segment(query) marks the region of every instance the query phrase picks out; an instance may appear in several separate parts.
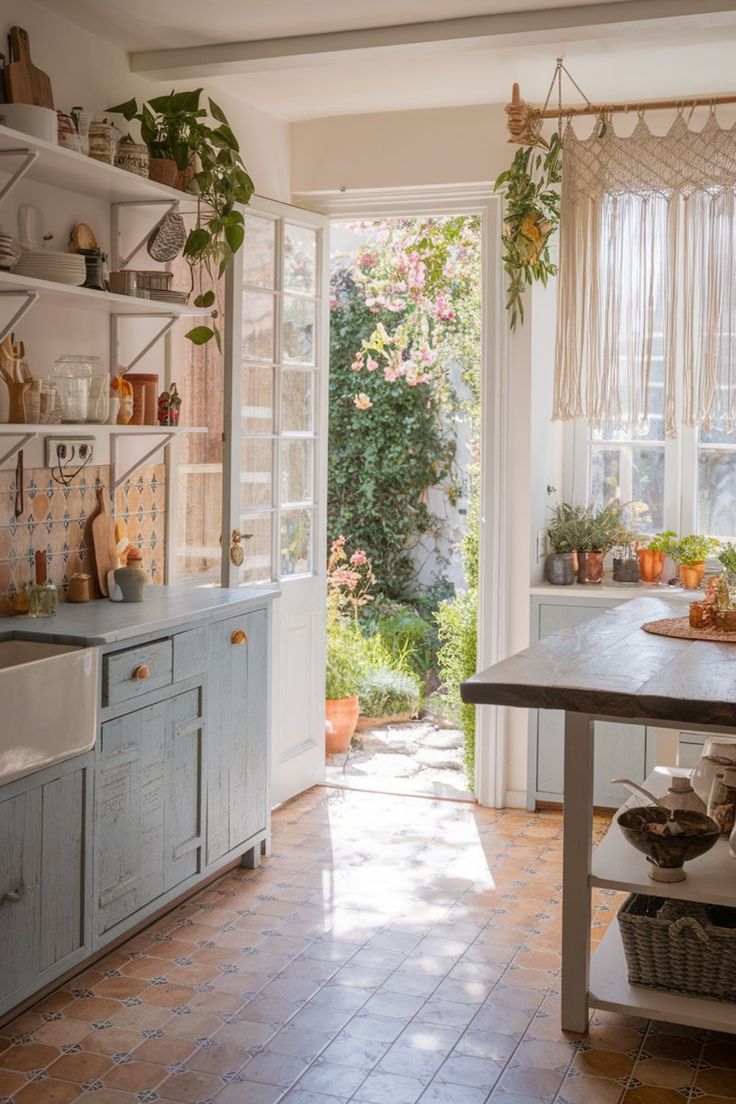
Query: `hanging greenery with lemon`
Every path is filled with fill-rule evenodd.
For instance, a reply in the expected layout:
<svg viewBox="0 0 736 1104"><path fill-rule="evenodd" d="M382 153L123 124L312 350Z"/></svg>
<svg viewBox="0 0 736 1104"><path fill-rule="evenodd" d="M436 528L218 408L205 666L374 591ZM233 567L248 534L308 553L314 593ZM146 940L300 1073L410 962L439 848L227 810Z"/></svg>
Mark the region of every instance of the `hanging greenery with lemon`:
<svg viewBox="0 0 736 1104"><path fill-rule="evenodd" d="M506 307L512 332L524 318L523 292L537 279L546 286L549 277L556 274L557 268L550 254L551 240L559 225L560 211L559 186L562 174L562 147L559 135L554 132L548 141L539 135L534 145L522 147L517 152L509 169L499 175L493 190L505 189L505 213L502 241L504 250L503 263L507 278Z"/></svg>

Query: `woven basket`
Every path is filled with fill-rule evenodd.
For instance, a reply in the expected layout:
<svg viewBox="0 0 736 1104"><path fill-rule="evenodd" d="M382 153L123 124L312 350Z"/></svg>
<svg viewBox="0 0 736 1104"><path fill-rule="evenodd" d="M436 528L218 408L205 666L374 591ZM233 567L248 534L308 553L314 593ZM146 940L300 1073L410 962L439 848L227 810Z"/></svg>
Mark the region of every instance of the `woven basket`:
<svg viewBox="0 0 736 1104"><path fill-rule="evenodd" d="M630 896L619 911L618 917L628 968L629 981L633 984L678 992L696 997L736 1002L736 908L731 908L671 900L636 894Z"/></svg>

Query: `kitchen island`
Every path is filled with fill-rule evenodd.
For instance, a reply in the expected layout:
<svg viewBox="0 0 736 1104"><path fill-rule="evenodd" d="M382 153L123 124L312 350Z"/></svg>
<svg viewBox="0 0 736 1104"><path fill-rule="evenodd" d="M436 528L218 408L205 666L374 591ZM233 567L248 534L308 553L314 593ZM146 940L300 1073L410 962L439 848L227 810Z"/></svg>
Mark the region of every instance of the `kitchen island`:
<svg viewBox="0 0 736 1104"><path fill-rule="evenodd" d="M721 839L709 857L688 865L688 880L664 888L647 879L646 860L626 844L614 822L594 857L592 851L594 741L594 722L626 719L629 723L676 729L693 725L700 731L736 734L736 644L683 640L649 634L640 627L648 621L683 616L687 610L687 597L655 597L637 598L582 624L561 631L476 675L462 685L462 699L468 703L559 710L565 713L564 772L564 822L561 1014L563 1030L586 1032L591 1007L736 1033L736 1004L701 1000L673 993L629 985L617 922L613 922L590 963L591 889L596 886L697 901L736 904L736 862L729 857L727 841ZM664 794L666 775L654 772L650 784Z"/></svg>

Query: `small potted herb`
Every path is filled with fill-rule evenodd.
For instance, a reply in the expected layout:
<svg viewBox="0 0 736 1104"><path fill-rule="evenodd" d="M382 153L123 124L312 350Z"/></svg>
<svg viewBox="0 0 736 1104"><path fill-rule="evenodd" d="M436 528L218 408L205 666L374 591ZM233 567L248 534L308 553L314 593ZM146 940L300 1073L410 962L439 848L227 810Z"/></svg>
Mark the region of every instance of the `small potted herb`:
<svg viewBox="0 0 736 1104"><path fill-rule="evenodd" d="M599 583L603 582L604 562L605 554L614 547L617 537L622 532L624 508L620 502L612 500L595 513L591 512L584 527L578 547L578 583Z"/></svg>
<svg viewBox="0 0 736 1104"><path fill-rule="evenodd" d="M705 566L708 556L716 552L720 546L720 542L716 539L698 534L691 534L676 542L669 553L678 565L679 576L681 585L686 589L697 589L702 581L705 571Z"/></svg>
<svg viewBox="0 0 736 1104"><path fill-rule="evenodd" d="M654 536L644 547L639 547L638 555L641 580L649 583L658 582L662 575L664 564L665 556L673 557L673 550L677 542L676 533L672 530L668 530Z"/></svg>
<svg viewBox="0 0 736 1104"><path fill-rule="evenodd" d="M562 503L550 509L551 516L547 531L547 536L551 552L547 555L545 563L545 578L551 585L570 585L574 582L577 569L577 551L581 536L590 514L589 507L577 504Z"/></svg>

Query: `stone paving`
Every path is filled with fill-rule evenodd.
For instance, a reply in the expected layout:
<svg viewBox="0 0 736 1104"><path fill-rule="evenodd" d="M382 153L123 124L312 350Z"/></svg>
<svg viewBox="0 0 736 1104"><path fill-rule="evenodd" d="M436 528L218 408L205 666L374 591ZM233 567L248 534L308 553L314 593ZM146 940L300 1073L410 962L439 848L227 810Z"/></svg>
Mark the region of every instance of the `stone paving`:
<svg viewBox="0 0 736 1104"><path fill-rule="evenodd" d="M349 788L393 793L429 795L464 800L474 800L466 779L463 750L464 740L462 732L456 729L441 727L429 718L357 731L349 753L327 758L326 780L328 784Z"/></svg>

